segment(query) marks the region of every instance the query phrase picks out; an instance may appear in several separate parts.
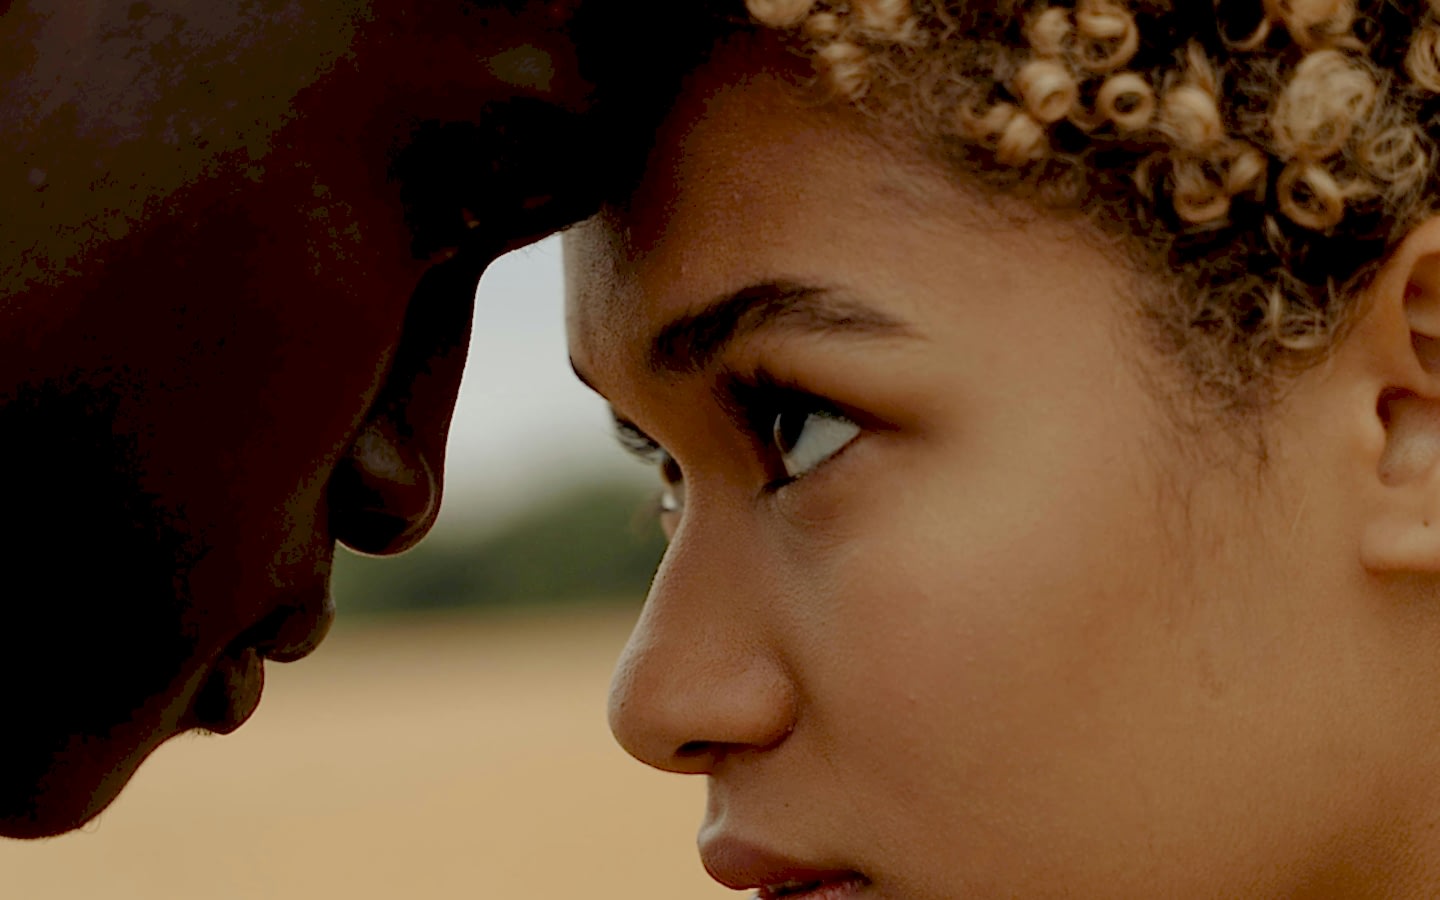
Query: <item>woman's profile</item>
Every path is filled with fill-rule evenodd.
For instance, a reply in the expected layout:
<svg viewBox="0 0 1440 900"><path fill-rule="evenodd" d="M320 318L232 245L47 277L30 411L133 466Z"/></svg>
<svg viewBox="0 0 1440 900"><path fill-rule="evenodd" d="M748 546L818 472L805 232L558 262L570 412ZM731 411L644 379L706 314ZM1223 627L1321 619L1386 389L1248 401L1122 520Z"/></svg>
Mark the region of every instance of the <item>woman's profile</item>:
<svg viewBox="0 0 1440 900"><path fill-rule="evenodd" d="M634 187L569 236L571 351L578 373L612 403L623 440L660 469L669 547L612 688L611 722L621 744L644 763L709 780L700 855L718 881L774 898L1145 897L1426 897L1440 884L1440 192L1440 12L1417 2L961 2L750 0L688 69Z"/></svg>

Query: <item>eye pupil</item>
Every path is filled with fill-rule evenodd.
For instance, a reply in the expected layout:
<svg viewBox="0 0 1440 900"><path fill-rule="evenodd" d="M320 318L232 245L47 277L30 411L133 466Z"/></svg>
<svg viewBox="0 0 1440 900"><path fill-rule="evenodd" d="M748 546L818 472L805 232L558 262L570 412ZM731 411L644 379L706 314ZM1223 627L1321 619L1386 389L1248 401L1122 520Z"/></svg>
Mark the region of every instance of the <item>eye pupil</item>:
<svg viewBox="0 0 1440 900"><path fill-rule="evenodd" d="M804 433L806 425L810 417L809 413L793 413L783 412L775 417L772 436L775 446L782 454L788 454L794 451Z"/></svg>

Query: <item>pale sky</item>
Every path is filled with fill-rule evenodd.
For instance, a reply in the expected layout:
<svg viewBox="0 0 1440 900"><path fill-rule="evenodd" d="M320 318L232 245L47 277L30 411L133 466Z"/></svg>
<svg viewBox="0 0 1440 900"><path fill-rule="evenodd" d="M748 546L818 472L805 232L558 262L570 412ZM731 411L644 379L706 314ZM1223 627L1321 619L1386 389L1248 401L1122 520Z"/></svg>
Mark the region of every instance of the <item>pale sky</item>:
<svg viewBox="0 0 1440 900"><path fill-rule="evenodd" d="M464 521L502 515L593 470L646 479L645 468L627 458L614 438L606 404L576 380L569 367L563 325L563 282L560 239L556 237L509 255L492 264L480 284L471 347L450 436L445 499L437 530Z"/></svg>

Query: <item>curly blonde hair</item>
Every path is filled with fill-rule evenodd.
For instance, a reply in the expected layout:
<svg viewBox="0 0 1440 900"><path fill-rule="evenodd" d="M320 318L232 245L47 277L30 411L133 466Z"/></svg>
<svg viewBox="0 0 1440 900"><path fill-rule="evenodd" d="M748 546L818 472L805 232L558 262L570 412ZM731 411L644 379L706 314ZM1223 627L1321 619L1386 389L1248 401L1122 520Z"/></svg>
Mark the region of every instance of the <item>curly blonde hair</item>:
<svg viewBox="0 0 1440 900"><path fill-rule="evenodd" d="M1302 369L1332 346L1351 317L1361 291L1395 243L1436 205L1435 140L1440 134L1440 0L1033 0L746 0L753 21L784 32L814 63L818 84L834 96L917 129L947 162L1050 205L1079 209L1104 230L1125 235L1127 246L1176 289L1158 292L1145 303L1146 316L1211 396L1234 408L1255 408L1271 396L1282 372Z"/></svg>

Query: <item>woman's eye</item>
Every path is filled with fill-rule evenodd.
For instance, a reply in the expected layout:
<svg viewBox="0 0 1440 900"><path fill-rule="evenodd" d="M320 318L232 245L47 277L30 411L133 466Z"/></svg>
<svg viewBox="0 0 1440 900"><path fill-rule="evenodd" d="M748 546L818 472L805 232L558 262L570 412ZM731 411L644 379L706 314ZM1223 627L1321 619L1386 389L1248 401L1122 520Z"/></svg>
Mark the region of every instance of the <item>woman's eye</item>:
<svg viewBox="0 0 1440 900"><path fill-rule="evenodd" d="M678 465L666 452L659 466L662 485L659 506L661 516L677 514L683 510L685 497L683 476Z"/></svg>
<svg viewBox="0 0 1440 900"><path fill-rule="evenodd" d="M627 453L658 471L662 485L658 500L652 508L659 516L663 527L670 533L676 516L683 510L685 496L683 475L677 462L667 451L632 423L622 418L612 410L612 415L616 438Z"/></svg>
<svg viewBox="0 0 1440 900"><path fill-rule="evenodd" d="M861 433L860 426L837 412L820 409L784 411L775 416L772 428L772 439L787 478L792 480L809 473L843 449Z"/></svg>

